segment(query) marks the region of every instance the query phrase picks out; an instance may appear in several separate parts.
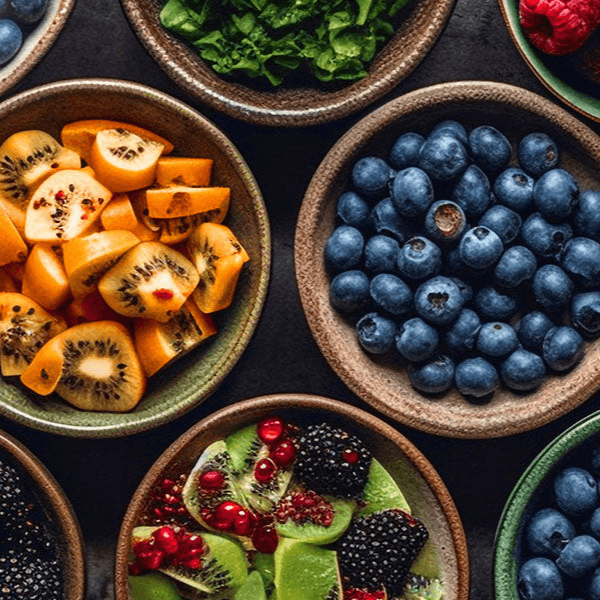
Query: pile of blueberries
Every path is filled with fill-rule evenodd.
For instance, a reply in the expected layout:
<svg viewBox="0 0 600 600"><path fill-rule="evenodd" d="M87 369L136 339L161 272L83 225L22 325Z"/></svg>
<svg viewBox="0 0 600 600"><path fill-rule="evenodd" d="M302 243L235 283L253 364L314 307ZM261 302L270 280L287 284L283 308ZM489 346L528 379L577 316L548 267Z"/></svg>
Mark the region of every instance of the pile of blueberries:
<svg viewBox="0 0 600 600"><path fill-rule="evenodd" d="M578 459L569 461L569 465L561 468L549 478L547 487L543 484L538 494L540 500L535 503L545 507L534 511L524 522L522 545L523 562L518 569L517 588L521 600L579 600L583 598L590 600L600 600L600 492L596 479L600 474L600 446L587 444L586 448L576 453Z"/></svg>
<svg viewBox="0 0 600 600"><path fill-rule="evenodd" d="M33 25L40 20L46 11L49 0L0 0L0 66L9 62L17 53L21 47L25 36L31 31Z"/></svg>
<svg viewBox="0 0 600 600"><path fill-rule="evenodd" d="M530 132L522 138L514 151L508 139L497 129L486 124L468 131L457 121L449 120L438 123L426 138L415 132L404 133L393 144L387 160L372 155L356 161L351 172L351 189L341 194L337 203L337 225L326 244L325 263L331 276L330 303L339 311L355 321L357 338L366 352L377 355L398 351L400 362L406 361L411 383L419 391L430 395L446 391L453 383L467 398L488 398L502 381L508 388L520 392L534 391L543 381L548 370L556 373L571 370L583 357L584 340L600 336L600 191L581 189L571 173L559 167L559 153L556 143L545 132Z"/></svg>

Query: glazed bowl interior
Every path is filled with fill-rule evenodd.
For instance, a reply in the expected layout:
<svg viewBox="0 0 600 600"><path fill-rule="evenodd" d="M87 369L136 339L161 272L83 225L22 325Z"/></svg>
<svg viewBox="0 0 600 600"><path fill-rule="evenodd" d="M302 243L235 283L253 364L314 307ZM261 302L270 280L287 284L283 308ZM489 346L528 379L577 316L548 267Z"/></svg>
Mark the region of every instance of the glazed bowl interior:
<svg viewBox="0 0 600 600"><path fill-rule="evenodd" d="M428 87L395 99L361 120L334 145L315 173L304 198L297 224L295 242L295 267L300 296L308 324L319 347L332 368L357 395L383 413L405 424L430 433L458 438L483 438L504 436L535 428L557 418L585 401L600 387L600 340L587 344L585 357L578 367L566 375L548 377L536 392L526 395L512 393L506 389L499 389L487 403L472 403L453 389L440 396L427 397L414 390L398 357L375 358L362 351L355 334L354 323L338 313L329 302L329 278L323 259L325 244L335 226L335 209L338 196L349 187L349 173L357 159L371 154L386 158L393 142L404 132L415 131L426 135L436 123L445 119L457 119L469 129L488 123L503 132L513 144L529 132L544 131L558 141L561 166L572 172L582 188L600 188L600 139L590 130L566 112L545 99L523 89L492 82L457 82Z"/></svg>
<svg viewBox="0 0 600 600"><path fill-rule="evenodd" d="M234 366L248 343L257 323L266 295L270 271L270 230L265 206L259 189L243 158L223 133L201 115L173 98L145 86L122 81L92 79L69 81L43 86L16 96L0 105L0 140L20 130L41 129L60 139L60 130L65 123L81 119L109 119L140 125L170 140L175 146L174 155L214 158L212 185L231 187L231 204L225 223L234 231L251 258L241 273L232 306L214 315L218 333L202 345L150 378L147 391L137 407L127 413L84 412L70 406L55 395L44 397L35 395L20 384L17 378L4 378L0 383L0 414L35 428L65 435L92 437L107 437L133 434L166 423L187 411L210 395Z"/></svg>
<svg viewBox="0 0 600 600"><path fill-rule="evenodd" d="M0 430L0 461L5 461L14 466L23 477L25 483L43 508L48 522L54 530L54 533L59 544L59 558L62 562L64 581L64 600L83 600L85 596L85 562L83 537L78 522L71 505L60 486L39 460L25 447L11 436Z"/></svg>
<svg viewBox="0 0 600 600"><path fill-rule="evenodd" d="M249 79L239 82L218 75L203 61L183 39L164 29L159 20L160 7L165 3L160 0L120 0L133 28L149 52L168 75L180 86L199 100L233 117L261 125L278 126L308 126L337 119L363 108L389 91L410 73L421 61L440 35L452 11L455 0L411 0L402 13L403 18L394 36L378 54L369 68L367 77L355 83L338 88L315 84L311 87L285 87L268 89Z"/></svg>
<svg viewBox="0 0 600 600"><path fill-rule="evenodd" d="M280 416L288 422L302 424L326 421L358 435L398 483L414 514L422 520L429 531L435 558L435 568L443 579L447 600L467 600L469 579L467 550L462 523L446 487L430 463L411 442L382 421L360 410L337 401L315 396L291 394L262 397L245 401L220 410L197 424L169 447L150 469L133 496L122 523L117 547L115 580L116 600L130 600L127 571L132 533L147 505L150 492L166 476L176 477L183 473L187 474L207 446L245 426L259 421L268 416Z"/></svg>

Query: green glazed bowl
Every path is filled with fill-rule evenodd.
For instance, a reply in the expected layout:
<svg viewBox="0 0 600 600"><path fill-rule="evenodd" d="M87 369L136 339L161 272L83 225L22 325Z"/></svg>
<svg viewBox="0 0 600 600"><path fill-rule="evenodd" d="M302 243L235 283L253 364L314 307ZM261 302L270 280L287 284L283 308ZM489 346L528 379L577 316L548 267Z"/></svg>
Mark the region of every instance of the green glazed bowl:
<svg viewBox="0 0 600 600"><path fill-rule="evenodd" d="M3 378L0 382L0 414L33 428L69 436L98 438L130 435L164 424L187 412L210 395L235 365L246 347L255 329L265 300L270 273L271 255L270 228L265 205L255 179L239 152L223 133L203 116L179 101L154 89L131 82L102 79L79 79L45 85L20 94L0 104L0 141L20 130L41 129L59 139L63 124L82 119L109 119L136 124L162 135L175 145L173 154L213 158L213 185L231 187L231 205L225 222L235 233L250 256L240 276L233 303L229 308L214 315L218 333L205 343L149 379L146 393L136 408L126 413L84 412L69 405L56 396L38 396L20 384L18 378Z"/></svg>
<svg viewBox="0 0 600 600"><path fill-rule="evenodd" d="M528 557L523 550L523 539L524 529L529 519L537 510L550 506L547 496L553 478L558 471L568 466L579 466L589 469L589 462L586 463L587 450L600 443L600 412L596 412L576 423L551 442L546 447L532 462L517 482L506 503L497 528L493 561L494 591L497 600L520 600L517 590L516 582L519 568Z"/></svg>

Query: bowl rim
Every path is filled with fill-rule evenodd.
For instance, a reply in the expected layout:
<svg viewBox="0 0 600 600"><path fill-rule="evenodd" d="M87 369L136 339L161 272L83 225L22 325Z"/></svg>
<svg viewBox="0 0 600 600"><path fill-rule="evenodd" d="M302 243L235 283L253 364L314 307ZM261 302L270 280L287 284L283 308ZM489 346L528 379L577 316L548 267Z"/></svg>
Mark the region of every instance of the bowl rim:
<svg viewBox="0 0 600 600"><path fill-rule="evenodd" d="M313 276L324 269L321 255L316 251L311 239L323 225L322 212L332 192L333 182L347 163L349 155L356 155L362 146L386 127L392 126L402 118L450 102L482 102L514 107L540 118L547 118L551 113L553 126L567 130L578 145L596 164L600 166L600 138L591 129L561 107L547 99L524 88L492 81L459 81L437 84L410 92L394 99L366 116L349 129L331 148L316 170L304 196L296 225L294 259L298 291L308 326L321 352L333 370L356 395L382 413L406 425L441 436L469 439L480 439L506 436L536 428L558 418L582 403L600 387L600 377L590 377L576 386L564 384L545 409L532 415L522 411L512 411L510 422L500 410L493 413L480 406L473 406L469 415L462 411L460 420L453 411L452 418L440 419L439 411L440 405L436 399L436 410L431 412L431 402L411 389L403 395L402 386L386 396L401 400L401 408L390 406L381 393L372 389L359 368L339 358L340 343L337 334L333 332L314 297ZM570 381L571 373L563 376L562 382ZM527 396L530 401L539 391Z"/></svg>
<svg viewBox="0 0 600 600"><path fill-rule="evenodd" d="M319 395L292 393L280 393L251 398L223 408L207 416L181 435L156 459L137 487L128 505L120 527L115 557L115 600L131 600L128 592L127 569L122 567L127 564L130 546L130 538L140 503L148 496L154 481L182 449L201 433L212 430L216 431L222 423L243 413L248 421L258 418L266 411L284 411L288 409L303 409L338 414L369 430L373 430L399 448L416 468L433 492L449 526L454 552L457 559L457 597L450 600L469 600L469 563L467 541L461 519L453 499L442 479L428 459L410 440L379 418L349 404Z"/></svg>
<svg viewBox="0 0 600 600"><path fill-rule="evenodd" d="M269 92L259 92L242 85L227 85L226 91L219 91L214 85L206 84L197 77L189 65L202 60L181 40L170 33L171 43L175 44L178 56L183 56L187 65L183 67L174 60L152 34L145 31L145 21L140 18L140 0L121 0L121 4L131 26L146 49L166 74L179 86L197 99L228 116L258 125L280 127L305 127L332 121L344 117L369 105L391 90L414 70L425 57L440 36L452 13L456 0L432 0L428 10L423 12L416 21L427 19L429 23L425 34L419 37L419 42L406 57L397 61L387 74L369 81L374 76L370 75L344 88L343 93L323 93L323 100L313 108L291 108L291 101L283 108L270 108ZM402 23L387 44L401 44L406 27ZM249 94L242 93L242 98L237 92L238 88L243 91L250 90L251 99L244 98Z"/></svg>
<svg viewBox="0 0 600 600"><path fill-rule="evenodd" d="M0 429L0 449L6 452L31 480L35 492L46 504L46 510L51 513L52 519L57 518L64 549L64 571L65 586L69 593L65 596L65 600L84 600L86 584L86 569L83 534L72 505L59 483L40 460L23 444L11 435Z"/></svg>
<svg viewBox="0 0 600 600"><path fill-rule="evenodd" d="M163 92L140 83L118 79L102 78L78 78L49 83L24 91L0 103L0 116L7 111L13 111L26 103L39 101L38 95L67 95L71 92L85 91L102 89L112 93L133 95L143 101L149 97L192 119L202 121L207 129L211 131L216 144L222 147L226 155L243 178L251 198L260 232L260 259L262 267L258 281L258 294L252 301L243 329L207 385L204 393L198 396L197 390L191 388L181 401L179 409L173 410L168 404L159 412L133 422L125 421L112 425L69 425L31 415L15 406L9 405L0 400L0 414L24 425L47 432L74 437L103 438L129 436L166 424L187 413L212 394L234 367L247 347L255 331L265 303L270 279L272 252L270 225L266 205L258 184L248 165L237 148L221 129L201 113L177 99ZM135 414L130 411L123 415Z"/></svg>

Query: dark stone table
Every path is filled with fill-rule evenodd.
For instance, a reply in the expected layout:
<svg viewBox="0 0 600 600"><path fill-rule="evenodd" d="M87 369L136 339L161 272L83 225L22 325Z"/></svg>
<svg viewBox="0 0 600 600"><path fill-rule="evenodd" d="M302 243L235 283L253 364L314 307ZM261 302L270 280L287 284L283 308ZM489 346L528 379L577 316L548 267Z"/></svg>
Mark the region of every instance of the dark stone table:
<svg viewBox="0 0 600 600"><path fill-rule="evenodd" d="M26 78L6 96L55 80L82 77L112 77L141 82L166 92L198 109L225 131L243 154L261 187L270 216L273 238L273 263L271 284L262 318L247 351L219 389L206 402L169 425L132 438L109 440L74 440L33 431L1 418L0 426L28 446L48 467L70 498L82 528L87 548L89 600L113 599L113 557L120 523L130 498L149 466L175 439L202 418L226 404L264 394L293 392L326 395L374 412L344 386L321 355L307 327L295 285L293 261L293 236L297 213L313 171L336 140L368 111L325 125L297 130L263 128L238 122L203 107L174 85L147 53L131 29L117 0L77 0L73 13L54 47ZM551 439L599 406L596 396L558 421L529 433L487 441L452 440L428 435L387 420L427 455L449 488L463 520L471 553L471 600L486 600L492 596L492 552L496 526L508 495L526 466ZM438 42L416 70L399 86L367 111L403 93L432 84L455 80L495 80L520 85L554 100L525 65L508 35L496 0L458 0L454 13ZM584 119L588 125L600 133L600 126Z"/></svg>

